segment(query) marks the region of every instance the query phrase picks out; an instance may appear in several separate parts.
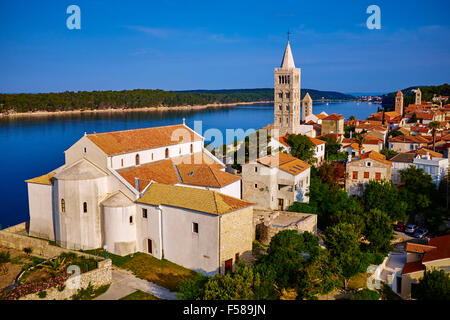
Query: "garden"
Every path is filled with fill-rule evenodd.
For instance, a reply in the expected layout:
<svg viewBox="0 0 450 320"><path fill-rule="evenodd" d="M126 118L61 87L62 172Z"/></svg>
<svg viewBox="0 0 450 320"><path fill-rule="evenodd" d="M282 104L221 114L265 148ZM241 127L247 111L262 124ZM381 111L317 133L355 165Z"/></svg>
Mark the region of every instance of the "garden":
<svg viewBox="0 0 450 320"><path fill-rule="evenodd" d="M96 269L98 266L97 260L93 258L88 258L69 252L64 253L51 259L46 260L36 257L30 256L31 251L25 256L17 256L11 259L10 251L0 251L0 263L3 267L14 263L18 264L22 263L22 268L20 273L15 280L13 285L4 288L0 293L0 300L16 300L22 297L30 294L37 293L40 298L46 298L46 290L56 287L60 291L65 290L65 283L71 274L67 272L67 267L75 265L80 268L80 273L84 273Z"/></svg>

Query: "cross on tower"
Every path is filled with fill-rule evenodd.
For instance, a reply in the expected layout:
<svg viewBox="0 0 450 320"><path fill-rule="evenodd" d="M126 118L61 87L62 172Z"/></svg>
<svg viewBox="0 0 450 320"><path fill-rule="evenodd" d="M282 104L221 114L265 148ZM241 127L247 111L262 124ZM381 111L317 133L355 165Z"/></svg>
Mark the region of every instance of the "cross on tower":
<svg viewBox="0 0 450 320"><path fill-rule="evenodd" d="M291 34L289 30L289 28L287 34L288 38L288 42L290 39L290 34Z"/></svg>

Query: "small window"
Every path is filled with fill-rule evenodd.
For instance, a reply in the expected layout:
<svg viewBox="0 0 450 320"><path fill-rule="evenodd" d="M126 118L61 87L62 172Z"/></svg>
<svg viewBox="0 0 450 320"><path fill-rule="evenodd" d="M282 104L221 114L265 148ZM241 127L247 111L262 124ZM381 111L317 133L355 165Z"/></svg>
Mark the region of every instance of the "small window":
<svg viewBox="0 0 450 320"><path fill-rule="evenodd" d="M132 224L133 224L133 216L130 216L129 219L129 223Z"/></svg>
<svg viewBox="0 0 450 320"><path fill-rule="evenodd" d="M191 144L190 147L190 153L193 153L194 149L193 144Z"/></svg>
<svg viewBox="0 0 450 320"><path fill-rule="evenodd" d="M83 202L83 213L87 213L87 202Z"/></svg>
<svg viewBox="0 0 450 320"><path fill-rule="evenodd" d="M140 163L140 158L139 154L136 154L135 161L136 165L139 165Z"/></svg>
<svg viewBox="0 0 450 320"><path fill-rule="evenodd" d="M151 160L154 160L154 154L152 152L151 156Z"/></svg>
<svg viewBox="0 0 450 320"><path fill-rule="evenodd" d="M88 148L84 147L84 153L87 153L87 149Z"/></svg>
<svg viewBox="0 0 450 320"><path fill-rule="evenodd" d="M64 213L65 211L65 200L63 199L61 199L61 212Z"/></svg>
<svg viewBox="0 0 450 320"><path fill-rule="evenodd" d="M256 184L254 185L255 189L258 188L258 185Z"/></svg>
<svg viewBox="0 0 450 320"><path fill-rule="evenodd" d="M143 218L147 218L147 209L143 208L142 210L142 214Z"/></svg>
<svg viewBox="0 0 450 320"><path fill-rule="evenodd" d="M372 165L372 162L368 161L367 163L366 161L366 166L369 167L373 166Z"/></svg>
<svg viewBox="0 0 450 320"><path fill-rule="evenodd" d="M364 177L365 179L369 179L369 172L364 172Z"/></svg>
<svg viewBox="0 0 450 320"><path fill-rule="evenodd" d="M357 171L353 171L353 179L356 180L358 179L358 172Z"/></svg>
<svg viewBox="0 0 450 320"><path fill-rule="evenodd" d="M255 172L258 172L258 167L255 166L254 170L255 168Z"/></svg>
<svg viewBox="0 0 450 320"><path fill-rule="evenodd" d="M199 233L198 224L199 223L193 223L192 227L193 233L197 233L197 234Z"/></svg>
<svg viewBox="0 0 450 320"><path fill-rule="evenodd" d="M121 166L124 167L124 159L121 159Z"/></svg>
<svg viewBox="0 0 450 320"><path fill-rule="evenodd" d="M381 173L380 172L376 172L375 176L375 180L378 181L382 180L381 179Z"/></svg>
<svg viewBox="0 0 450 320"><path fill-rule="evenodd" d="M165 158L169 158L169 150L167 147L165 150Z"/></svg>

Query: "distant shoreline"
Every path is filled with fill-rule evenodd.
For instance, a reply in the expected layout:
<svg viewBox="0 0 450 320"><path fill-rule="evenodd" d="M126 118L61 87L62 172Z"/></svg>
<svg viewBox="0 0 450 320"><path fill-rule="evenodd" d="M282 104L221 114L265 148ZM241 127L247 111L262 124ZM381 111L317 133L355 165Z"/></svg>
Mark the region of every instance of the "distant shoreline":
<svg viewBox="0 0 450 320"><path fill-rule="evenodd" d="M254 101L250 102L219 103L200 105L188 105L168 107L166 106L133 108L119 108L97 109L83 109L60 111L62 110L54 111L44 111L46 110L23 112L18 112L12 111L0 113L0 118L42 117L55 116L55 117L60 116L82 114L109 113L121 113L144 112L165 112L173 110L200 110L210 108L216 108L233 107L239 105L268 104L274 103L274 101ZM312 100L315 102L339 102L356 101L354 100L330 99Z"/></svg>
<svg viewBox="0 0 450 320"><path fill-rule="evenodd" d="M135 108L125 108L91 109L82 110L80 109L76 110L58 111L47 111L43 110L39 111L21 112L15 112L15 111L0 113L0 118L9 118L32 117L59 116L74 114L83 114L106 113L119 113L142 112L165 112L173 110L199 110L209 108L216 108L231 107L239 105L266 104L274 103L271 101L254 101L252 102L219 103L200 105L189 105L168 107L164 106Z"/></svg>

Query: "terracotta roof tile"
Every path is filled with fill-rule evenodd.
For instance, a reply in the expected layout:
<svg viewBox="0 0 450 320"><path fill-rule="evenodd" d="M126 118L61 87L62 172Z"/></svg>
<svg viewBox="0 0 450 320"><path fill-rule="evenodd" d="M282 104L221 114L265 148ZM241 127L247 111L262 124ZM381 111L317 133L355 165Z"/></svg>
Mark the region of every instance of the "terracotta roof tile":
<svg viewBox="0 0 450 320"><path fill-rule="evenodd" d="M277 167L281 170L293 175L297 175L311 167L312 166L297 158L282 152L278 152L278 153L270 155L257 159L256 161L264 165L271 167Z"/></svg>
<svg viewBox="0 0 450 320"><path fill-rule="evenodd" d="M213 169L211 166L203 165L197 165L181 164L177 166L178 172L183 183L192 185L205 186L220 188L228 185L241 179L240 177L217 169Z"/></svg>
<svg viewBox="0 0 450 320"><path fill-rule="evenodd" d="M346 119L341 115L336 114L332 114L322 119L323 120L337 120Z"/></svg>
<svg viewBox="0 0 450 320"><path fill-rule="evenodd" d="M360 159L364 159L368 158L390 165L392 165L393 164L389 161L385 159L387 158L383 155L375 151L371 151L366 153L365 153L362 155L361 155Z"/></svg>
<svg viewBox="0 0 450 320"><path fill-rule="evenodd" d="M425 266L423 265L421 261L417 261L413 262L409 262L404 265L402 272L402 274L406 274L425 270Z"/></svg>
<svg viewBox="0 0 450 320"><path fill-rule="evenodd" d="M145 150L165 146L176 144L181 142L196 141L202 140L201 136L197 134L192 130L186 126L182 125L170 125L172 126L157 127L119 131L102 133L88 134L87 137L108 155L120 154L134 151Z"/></svg>
<svg viewBox="0 0 450 320"><path fill-rule="evenodd" d="M424 256L422 260L423 263L433 261L435 260L448 259L450 258L450 235L447 235L443 236L430 239L428 245L437 247L437 249L435 250L428 251Z"/></svg>

